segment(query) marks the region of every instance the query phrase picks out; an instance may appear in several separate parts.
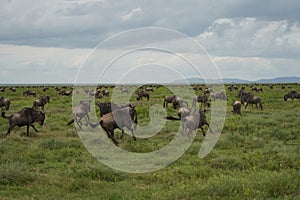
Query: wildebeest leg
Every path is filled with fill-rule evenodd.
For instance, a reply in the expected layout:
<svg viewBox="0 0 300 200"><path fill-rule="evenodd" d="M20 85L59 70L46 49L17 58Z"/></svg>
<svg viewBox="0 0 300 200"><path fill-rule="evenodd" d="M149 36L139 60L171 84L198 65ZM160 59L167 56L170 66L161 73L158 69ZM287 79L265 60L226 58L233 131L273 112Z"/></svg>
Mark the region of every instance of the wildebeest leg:
<svg viewBox="0 0 300 200"><path fill-rule="evenodd" d="M110 137L112 141L113 141L116 146L118 146L118 142L115 140L114 136L114 132L112 132L114 131L110 132Z"/></svg>
<svg viewBox="0 0 300 200"><path fill-rule="evenodd" d="M133 139L135 141L136 141L136 137L134 133L134 130L130 127L131 128L127 128L131 131Z"/></svg>
<svg viewBox="0 0 300 200"><path fill-rule="evenodd" d="M245 107L245 111L248 105L248 102L247 102Z"/></svg>
<svg viewBox="0 0 300 200"><path fill-rule="evenodd" d="M13 125L9 127L7 133L6 132L6 137L10 135L11 130L16 126L14 125Z"/></svg>
<svg viewBox="0 0 300 200"><path fill-rule="evenodd" d="M203 127L200 127L202 131L204 137L205 136L207 135L205 133Z"/></svg>
<svg viewBox="0 0 300 200"><path fill-rule="evenodd" d="M29 136L29 124L27 124L27 136Z"/></svg>
<svg viewBox="0 0 300 200"><path fill-rule="evenodd" d="M34 127L36 126L32 125L30 126L36 131L34 132L38 132L38 130Z"/></svg>
<svg viewBox="0 0 300 200"><path fill-rule="evenodd" d="M123 128L119 128L122 132L120 138L121 139L123 139L124 135L124 131L125 132Z"/></svg>

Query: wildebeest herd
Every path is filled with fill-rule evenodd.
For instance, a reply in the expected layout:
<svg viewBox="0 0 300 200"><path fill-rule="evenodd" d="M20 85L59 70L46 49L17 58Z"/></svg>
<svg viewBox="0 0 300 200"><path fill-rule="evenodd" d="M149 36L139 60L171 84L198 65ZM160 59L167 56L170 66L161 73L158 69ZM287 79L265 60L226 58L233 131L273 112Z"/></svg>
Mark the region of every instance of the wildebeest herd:
<svg viewBox="0 0 300 200"><path fill-rule="evenodd" d="M66 124L69 125L75 122L80 129L83 125L95 128L100 125L115 145L119 145L114 136L114 129L120 129L122 139L126 127L132 134L133 139L136 140L135 134L138 121L138 113L135 105L131 103L126 105L118 105L113 102L97 102L96 104L100 111L100 119L98 123L91 122L89 117L91 98L101 99L99 98L109 97L109 91L98 88L94 91L83 86L83 89L87 95L87 99L81 100L78 105L73 107L73 118ZM202 94L195 96L191 99L191 107L189 107L188 100L178 96L170 94L165 94L161 99L164 108L168 108L168 104L172 104L172 109L177 111L179 117L167 116L166 119L171 120L180 120L182 124L182 136L186 135L190 136L192 132L200 128L205 136L204 125L208 126L209 131L213 133L205 116L205 112L209 110L212 103L216 101L228 101L225 91L214 91L212 88L208 87L203 90ZM6 113L10 108L12 101L7 97L0 97L0 106L2 110L2 117L8 120L9 126L5 136L9 136L12 129L16 126L27 126L27 136L29 136L29 128L31 127L37 132L34 123L44 124L46 116L44 109L51 99L50 95L44 95L33 101L32 107L26 107L19 111L7 116ZM229 91L237 90L237 94L232 105L232 113L241 115L243 105L247 108L249 104L255 105L263 111L262 99L252 92L263 92L263 88L250 87L251 92L246 90L246 86L242 86L240 90L237 85L230 85L228 88ZM145 98L149 101L151 95L155 90L151 87L139 88L136 93L136 100L140 101ZM66 87L55 87L58 95L67 96L72 96L72 88L68 91ZM300 99L300 93L293 90L283 96L284 101L291 99ZM26 97L36 97L37 93L32 90L25 90L22 94ZM125 86L121 86L120 91L125 94L129 94L129 90ZM44 86L42 90L46 93L49 88ZM0 87L1 92L5 92L5 87ZM202 88L193 87L197 90L202 91ZM273 89L273 85L269 85L270 89ZM85 124L81 123L84 118ZM10 90L15 92L16 88Z"/></svg>

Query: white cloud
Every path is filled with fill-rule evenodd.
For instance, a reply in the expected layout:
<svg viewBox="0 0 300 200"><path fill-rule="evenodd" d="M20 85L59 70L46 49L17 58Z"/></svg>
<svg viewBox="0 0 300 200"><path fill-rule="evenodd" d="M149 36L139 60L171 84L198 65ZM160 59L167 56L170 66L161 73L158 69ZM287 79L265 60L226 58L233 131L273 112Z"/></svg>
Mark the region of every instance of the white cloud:
<svg viewBox="0 0 300 200"><path fill-rule="evenodd" d="M124 21L128 21L132 19L136 14L137 16L137 14L142 12L142 9L139 7L132 9L129 13L121 17L122 20Z"/></svg>
<svg viewBox="0 0 300 200"><path fill-rule="evenodd" d="M208 49L211 53L219 55L236 56L247 56L270 57L300 56L300 24L296 22L290 24L287 20L273 21L266 21L253 18L246 18L230 19L226 18L224 19L218 19L209 26L205 32L200 34L197 38L198 42Z"/></svg>

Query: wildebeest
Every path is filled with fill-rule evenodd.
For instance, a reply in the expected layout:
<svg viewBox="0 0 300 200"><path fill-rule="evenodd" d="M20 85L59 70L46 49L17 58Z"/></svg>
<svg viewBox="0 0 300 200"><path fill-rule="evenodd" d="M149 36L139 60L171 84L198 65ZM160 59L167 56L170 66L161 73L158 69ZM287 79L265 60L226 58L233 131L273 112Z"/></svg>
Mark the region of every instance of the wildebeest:
<svg viewBox="0 0 300 200"><path fill-rule="evenodd" d="M290 98L291 98L293 102L294 98L299 99L300 97L300 92L297 92L293 90L294 91L289 92L288 94L284 95L284 100L286 101Z"/></svg>
<svg viewBox="0 0 300 200"><path fill-rule="evenodd" d="M31 90L27 90L23 92L23 96L27 96L25 97L31 96L36 97L36 92Z"/></svg>
<svg viewBox="0 0 300 200"><path fill-rule="evenodd" d="M238 93L237 97L240 98L243 96L248 95L252 94L251 93L251 92L243 90L240 90Z"/></svg>
<svg viewBox="0 0 300 200"><path fill-rule="evenodd" d="M235 101L233 104L233 108L232 112L235 114L240 114L241 116L241 102L239 101Z"/></svg>
<svg viewBox="0 0 300 200"><path fill-rule="evenodd" d="M99 107L100 111L100 115L101 117L106 114L109 113L118 108L120 108L122 107L118 105L111 102L100 102L102 103L97 103L95 104Z"/></svg>
<svg viewBox="0 0 300 200"><path fill-rule="evenodd" d="M190 109L189 109L186 107L180 107L178 111L178 115L180 119L187 117L189 114L190 116L190 111L191 113Z"/></svg>
<svg viewBox="0 0 300 200"><path fill-rule="evenodd" d="M11 130L16 126L20 127L25 126L27 126L27 136L29 136L29 126L30 126L37 132L39 131L34 127L33 123L37 122L41 125L43 125L45 118L45 114L41 111L34 110L31 108L25 108L20 111L16 113L14 113L9 116L5 116L5 112L2 112L2 117L3 117L9 120L9 127L7 131L6 136L10 135Z"/></svg>
<svg viewBox="0 0 300 200"><path fill-rule="evenodd" d="M137 113L135 109L134 105L130 104L128 106L116 109L109 113L101 117L99 123L95 124L90 123L91 126L95 128L96 127L100 124L101 126L107 134L110 139L111 139L116 146L119 143L115 140L114 135L114 130L118 128L122 131L121 137L120 138L122 139L124 135L124 129L126 128L130 130L132 134L133 139L136 140L135 133L137 122Z"/></svg>
<svg viewBox="0 0 300 200"><path fill-rule="evenodd" d="M62 90L63 91L59 91L59 95L62 96L71 96L72 95L72 91Z"/></svg>
<svg viewBox="0 0 300 200"><path fill-rule="evenodd" d="M209 123L207 122L206 117L204 111L200 110L196 110L194 113L184 118L183 117L182 124L182 135L186 134L189 136L191 136L192 131L197 130L199 127L202 131L204 137L206 135L203 128L204 125L207 125L211 133L213 133L209 126Z"/></svg>
<svg viewBox="0 0 300 200"><path fill-rule="evenodd" d="M90 111L90 104L91 100L82 100L79 105L75 106L73 109L73 119L69 121L67 125L69 125L73 123L75 120L79 127L81 127L82 126L81 119L84 118L86 119L86 123L88 126L89 118L88 114Z"/></svg>
<svg viewBox="0 0 300 200"><path fill-rule="evenodd" d="M188 105L188 103L181 98L175 95L170 95L172 96L165 96L164 99L163 107L167 108L168 104L168 103L172 103L174 109L176 109L182 107L184 103L187 107Z"/></svg>
<svg viewBox="0 0 300 200"><path fill-rule="evenodd" d="M198 102L202 103L201 104L201 107L200 105L201 108L204 103L204 107L210 107L210 102L209 104L208 99L206 95L204 94L202 95L198 95L194 97L193 98L193 104L192 104L194 108L196 107L196 103Z"/></svg>
<svg viewBox="0 0 300 200"><path fill-rule="evenodd" d="M144 89L148 92L151 92L149 91L153 92L154 92L154 91L152 87L148 87Z"/></svg>
<svg viewBox="0 0 300 200"><path fill-rule="evenodd" d="M226 101L226 95L224 91L219 91L221 92L211 92L210 95L211 101L216 101L214 100L218 99Z"/></svg>
<svg viewBox="0 0 300 200"><path fill-rule="evenodd" d="M103 97L105 97L103 96L109 97L109 91L107 90L103 90L101 93Z"/></svg>
<svg viewBox="0 0 300 200"><path fill-rule="evenodd" d="M150 94L149 93L142 90L138 92L137 95L136 99L138 100L138 101L143 99L143 97L147 98L148 101L150 97Z"/></svg>
<svg viewBox="0 0 300 200"><path fill-rule="evenodd" d="M48 96L43 96L38 99L34 101L33 106L32 108L35 109L39 107L43 108L41 109L44 110L44 106L48 103L50 102L50 96L46 95Z"/></svg>
<svg viewBox="0 0 300 200"><path fill-rule="evenodd" d="M261 110L263 110L263 109L260 97L259 96L255 96L252 94L247 94L249 95L245 95L241 97L241 103L244 104L246 103L245 109L247 108L248 104L254 104L257 106L255 107L259 107L256 105L259 104Z"/></svg>
<svg viewBox="0 0 300 200"><path fill-rule="evenodd" d="M10 99L9 98L1 97L0 100L0 108L2 109L4 106L6 110L9 110L10 106Z"/></svg>

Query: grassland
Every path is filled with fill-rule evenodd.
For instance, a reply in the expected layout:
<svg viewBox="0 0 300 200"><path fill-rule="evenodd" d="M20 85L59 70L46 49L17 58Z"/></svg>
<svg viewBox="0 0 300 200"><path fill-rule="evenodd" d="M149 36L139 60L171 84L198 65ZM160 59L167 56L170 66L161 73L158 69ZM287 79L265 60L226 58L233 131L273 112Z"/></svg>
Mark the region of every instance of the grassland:
<svg viewBox="0 0 300 200"><path fill-rule="evenodd" d="M242 116L231 114L231 103L236 99L237 91L227 91L228 100L227 105L227 115L223 131L214 149L203 159L198 158L198 152L203 140L203 136L199 130L193 143L183 156L169 166L158 171L141 174L130 174L114 170L97 161L85 148L78 136L74 127L65 125L71 119L72 97L59 97L53 87L46 92L42 92L41 87L33 88L39 95L47 94L51 96L51 102L45 107L46 113L46 121L43 127L38 125L39 134L30 129L30 137L26 137L26 127L14 128L10 137L0 139L0 199L300 199L300 104L299 100L284 102L283 95L293 89L300 92L300 85L289 85L293 88L281 89L279 85L275 85L273 90L263 84L264 93L256 93L262 98L264 110L260 110L250 106L246 110L242 109ZM170 131L178 128L179 122L166 122L165 127L153 138L133 140L128 134L121 141L118 136L120 132L117 131L117 138L121 147L129 151L142 152L152 151L165 145L173 136ZM147 124L149 120L148 114L150 106L155 103L163 104L162 97L170 93L166 88L160 87L151 94L150 101L142 101L138 102L132 97L132 102L136 104L140 125ZM11 98L11 108L6 114L18 111L24 107L31 107L35 98L21 95L26 88L17 88L16 92L7 90L0 95ZM0 123L0 135L4 136L8 127L7 120L1 118ZM170 108L166 111L173 116L177 113ZM108 97L96 101L109 101Z"/></svg>

